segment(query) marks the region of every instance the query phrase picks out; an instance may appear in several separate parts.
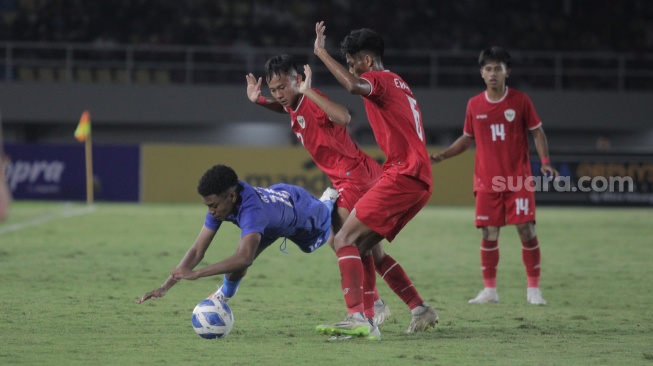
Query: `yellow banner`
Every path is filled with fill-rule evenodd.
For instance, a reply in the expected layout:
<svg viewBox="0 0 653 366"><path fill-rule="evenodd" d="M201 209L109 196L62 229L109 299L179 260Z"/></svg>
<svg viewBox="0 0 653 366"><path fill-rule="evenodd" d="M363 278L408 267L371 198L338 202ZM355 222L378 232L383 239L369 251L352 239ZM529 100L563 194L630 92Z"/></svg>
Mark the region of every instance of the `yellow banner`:
<svg viewBox="0 0 653 366"><path fill-rule="evenodd" d="M198 181L207 169L216 164L224 164L233 168L240 178L255 186L267 186L277 183L288 183L302 186L318 198L330 183L329 179L313 162L310 156L303 147L272 147L268 148L250 147L230 147L210 145L157 145L143 144L142 149L142 202L202 202L196 190ZM474 156L473 151L469 151L455 158L433 166L434 176L434 192L429 203L441 205L470 205L474 203L472 188ZM384 161L385 157L378 148L364 148L363 150L379 161ZM433 148L429 152L435 152L439 149Z"/></svg>

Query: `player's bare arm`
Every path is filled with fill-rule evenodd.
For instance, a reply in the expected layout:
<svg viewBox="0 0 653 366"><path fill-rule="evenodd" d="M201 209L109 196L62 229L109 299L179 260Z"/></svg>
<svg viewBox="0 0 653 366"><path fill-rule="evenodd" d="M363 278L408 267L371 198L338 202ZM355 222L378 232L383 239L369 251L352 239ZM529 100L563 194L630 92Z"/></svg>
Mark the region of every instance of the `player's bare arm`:
<svg viewBox="0 0 653 366"><path fill-rule="evenodd" d="M337 124L345 126L350 123L351 117L347 108L324 97L313 90L311 86L312 80L312 71L309 65L304 65L305 80L301 82L298 91L303 94L314 102L320 109L324 111L331 121Z"/></svg>
<svg viewBox="0 0 653 366"><path fill-rule="evenodd" d="M462 135L445 150L439 153L430 155L430 159L432 163L438 163L444 160L458 155L465 151L473 145L474 141L472 137L466 135Z"/></svg>
<svg viewBox="0 0 653 366"><path fill-rule="evenodd" d="M186 267L179 267L172 270L170 275L176 280L195 280L199 278L240 271L246 270L254 261L256 257L259 244L261 240L261 233L251 233L242 237L235 254L219 262L202 268L197 270L191 270Z"/></svg>
<svg viewBox="0 0 653 366"><path fill-rule="evenodd" d="M182 271L188 270L189 271L199 264L203 258L205 253L214 237L216 232L203 226L196 240L186 253L176 268ZM177 283L180 279L175 279L173 275L170 275L160 287L149 292L139 299L136 303L139 304L149 299L156 299L165 295L169 289Z"/></svg>
<svg viewBox="0 0 653 366"><path fill-rule="evenodd" d="M559 174L557 170L552 167L550 163L549 156L548 145L546 136L542 127L541 126L537 128L530 131L534 139L536 149L540 158L542 163L540 169L542 174L546 176L557 177Z"/></svg>
<svg viewBox="0 0 653 366"><path fill-rule="evenodd" d="M339 83L345 87L349 93L359 95L368 95L371 90L371 86L367 81L360 79L351 73L341 64L332 57L325 48L325 41L326 37L324 34L326 28L323 21L316 23L316 39L314 45L314 54L320 58L330 72L335 76Z"/></svg>
<svg viewBox="0 0 653 366"><path fill-rule="evenodd" d="M248 98L251 102L262 106L270 110L280 113L286 113L282 105L272 98L263 97L261 93L262 78L260 77L257 79L251 72L246 76L247 84L247 94Z"/></svg>

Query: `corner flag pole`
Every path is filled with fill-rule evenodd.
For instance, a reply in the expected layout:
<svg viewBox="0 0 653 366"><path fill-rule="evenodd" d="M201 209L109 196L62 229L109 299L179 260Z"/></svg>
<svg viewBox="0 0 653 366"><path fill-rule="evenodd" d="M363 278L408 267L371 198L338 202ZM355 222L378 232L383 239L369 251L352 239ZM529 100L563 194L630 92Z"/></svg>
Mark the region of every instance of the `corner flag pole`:
<svg viewBox="0 0 653 366"><path fill-rule="evenodd" d="M93 170L92 147L91 135L90 132L85 142L85 151L86 173L86 180L87 200L87 204L92 205L94 200L93 177Z"/></svg>
<svg viewBox="0 0 653 366"><path fill-rule="evenodd" d="M85 155L86 177L87 205L93 204L93 175L92 152L91 129L90 112L86 109L82 114L79 124L76 129L74 135L77 140L81 142L85 142Z"/></svg>

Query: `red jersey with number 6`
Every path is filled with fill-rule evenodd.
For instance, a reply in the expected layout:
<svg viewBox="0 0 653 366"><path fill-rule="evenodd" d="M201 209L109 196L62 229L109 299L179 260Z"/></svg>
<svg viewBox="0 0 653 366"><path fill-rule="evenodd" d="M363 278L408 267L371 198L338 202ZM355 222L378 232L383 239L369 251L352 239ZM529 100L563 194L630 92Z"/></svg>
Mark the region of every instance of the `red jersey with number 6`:
<svg viewBox="0 0 653 366"><path fill-rule="evenodd" d="M490 101L487 96L487 91L473 97L468 102L463 133L467 136L474 138L476 146L474 178L474 192L499 192L520 190L524 186L526 178L532 175L530 166L528 140L528 131L539 128L542 124L528 95L515 89L506 88L505 94L499 101Z"/></svg>
<svg viewBox="0 0 653 366"><path fill-rule="evenodd" d="M369 71L362 74L360 78L369 82L371 86L371 91L369 95L363 96L366 112L377 143L386 156L386 160L383 166L384 171L395 169L401 174L413 177L427 184L431 193L432 189L432 178L431 165L425 144L421 113L416 100L408 85L400 76L387 70L382 71Z"/></svg>

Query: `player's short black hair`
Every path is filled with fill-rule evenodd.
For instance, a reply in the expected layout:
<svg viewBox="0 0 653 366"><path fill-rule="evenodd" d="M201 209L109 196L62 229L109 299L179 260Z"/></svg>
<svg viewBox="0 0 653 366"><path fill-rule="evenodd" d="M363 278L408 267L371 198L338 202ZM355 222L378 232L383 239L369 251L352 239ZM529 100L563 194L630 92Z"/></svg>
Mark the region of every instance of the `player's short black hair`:
<svg viewBox="0 0 653 366"><path fill-rule="evenodd" d="M503 48L495 46L484 49L479 56L478 63L481 68L490 62L494 62L505 63L506 68L510 68L511 62L511 57L507 50Z"/></svg>
<svg viewBox="0 0 653 366"><path fill-rule="evenodd" d="M287 54L282 54L271 57L265 64L265 69L266 79L272 79L276 75L287 75L292 76L297 75L299 71L298 71L296 63L293 57Z"/></svg>
<svg viewBox="0 0 653 366"><path fill-rule="evenodd" d="M385 46L384 41L381 35L373 30L366 28L351 31L350 34L345 37L341 43L341 54L343 58L348 54L352 56L357 54L360 52L370 52L374 57L383 58Z"/></svg>
<svg viewBox="0 0 653 366"><path fill-rule="evenodd" d="M204 173L204 174L199 181L197 189L198 193L203 197L215 194L216 195L220 195L228 191L238 185L238 178L236 172L230 167L223 165L215 165Z"/></svg>

